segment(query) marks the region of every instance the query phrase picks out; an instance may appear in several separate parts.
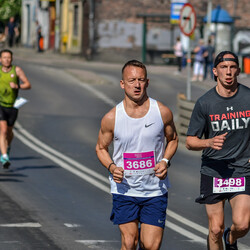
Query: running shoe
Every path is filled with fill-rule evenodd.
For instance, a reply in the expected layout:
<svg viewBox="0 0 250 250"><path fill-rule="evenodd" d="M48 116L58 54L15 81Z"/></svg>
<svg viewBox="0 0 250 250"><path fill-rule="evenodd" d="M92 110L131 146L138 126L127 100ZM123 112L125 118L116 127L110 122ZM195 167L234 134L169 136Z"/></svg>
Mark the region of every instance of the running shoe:
<svg viewBox="0 0 250 250"><path fill-rule="evenodd" d="M228 239L227 241L228 235L229 234L231 230L232 229L228 228L226 229L225 230L223 236L223 237L225 244L225 250L238 250L237 243L237 242L236 240L233 244L229 244Z"/></svg>
<svg viewBox="0 0 250 250"><path fill-rule="evenodd" d="M8 169L11 163L10 164L9 157L5 157L1 156L0 160L2 164L3 168Z"/></svg>

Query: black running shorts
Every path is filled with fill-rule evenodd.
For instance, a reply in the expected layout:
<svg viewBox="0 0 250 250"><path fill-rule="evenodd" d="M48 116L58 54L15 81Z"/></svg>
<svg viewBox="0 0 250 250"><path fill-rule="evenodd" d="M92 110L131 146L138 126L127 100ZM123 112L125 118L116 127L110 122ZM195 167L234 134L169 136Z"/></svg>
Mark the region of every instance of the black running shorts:
<svg viewBox="0 0 250 250"><path fill-rule="evenodd" d="M7 125L9 126L13 126L17 118L18 114L18 109L11 107L2 107L0 104L0 120L2 120L7 121Z"/></svg>
<svg viewBox="0 0 250 250"><path fill-rule="evenodd" d="M246 194L250 195L250 176L245 177L246 182L245 187L245 191L234 192L222 193L213 193L213 177L202 174L201 173L200 188L200 196L195 200L197 203L204 204L214 204L224 200L230 200L234 197L241 194Z"/></svg>

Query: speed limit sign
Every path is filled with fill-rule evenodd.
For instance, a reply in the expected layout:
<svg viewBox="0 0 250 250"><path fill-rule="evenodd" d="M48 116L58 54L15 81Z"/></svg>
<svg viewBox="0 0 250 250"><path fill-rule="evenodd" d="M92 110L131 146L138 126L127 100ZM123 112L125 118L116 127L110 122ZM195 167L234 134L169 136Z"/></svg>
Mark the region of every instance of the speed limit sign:
<svg viewBox="0 0 250 250"><path fill-rule="evenodd" d="M180 20L179 24L181 31L181 32L187 36L191 36L195 29L196 23L196 14L194 9L192 5L188 3L186 3L182 8L180 14Z"/></svg>

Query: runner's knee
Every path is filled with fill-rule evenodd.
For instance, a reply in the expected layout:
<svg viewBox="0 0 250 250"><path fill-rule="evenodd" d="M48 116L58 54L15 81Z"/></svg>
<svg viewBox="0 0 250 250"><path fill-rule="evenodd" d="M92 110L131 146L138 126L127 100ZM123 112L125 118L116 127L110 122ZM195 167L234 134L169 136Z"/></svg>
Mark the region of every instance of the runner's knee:
<svg viewBox="0 0 250 250"><path fill-rule="evenodd" d="M160 243L156 242L150 242L152 243L146 242L148 243L142 242L140 242L140 247L145 250L156 250L160 249Z"/></svg>
<svg viewBox="0 0 250 250"><path fill-rule="evenodd" d="M138 239L133 235L131 234L126 234L124 235L123 233L122 238L122 249L136 249L137 243L138 243Z"/></svg>
<svg viewBox="0 0 250 250"><path fill-rule="evenodd" d="M155 239L141 239L140 241L140 245L142 249L147 250L158 250L160 247L161 243L161 239L153 238Z"/></svg>
<svg viewBox="0 0 250 250"><path fill-rule="evenodd" d="M210 236L213 241L216 241L217 239L221 239L222 236L224 231L224 226L221 226L217 224L216 225L212 225L209 230L210 232Z"/></svg>
<svg viewBox="0 0 250 250"><path fill-rule="evenodd" d="M249 221L244 221L239 223L235 222L234 221L233 225L235 229L235 231L236 231L240 233L246 235L249 230Z"/></svg>
<svg viewBox="0 0 250 250"><path fill-rule="evenodd" d="M7 137L8 133L7 127L6 129L2 127L1 126L0 133L1 135L5 137Z"/></svg>

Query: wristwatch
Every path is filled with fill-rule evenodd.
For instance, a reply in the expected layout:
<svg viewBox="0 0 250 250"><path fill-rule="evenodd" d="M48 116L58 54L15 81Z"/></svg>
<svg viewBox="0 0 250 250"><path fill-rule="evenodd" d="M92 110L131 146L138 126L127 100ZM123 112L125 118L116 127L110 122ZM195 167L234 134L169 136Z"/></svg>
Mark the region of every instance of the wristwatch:
<svg viewBox="0 0 250 250"><path fill-rule="evenodd" d="M160 161L165 161L167 163L167 167L168 169L171 165L170 160L166 159L168 158L164 158Z"/></svg>

